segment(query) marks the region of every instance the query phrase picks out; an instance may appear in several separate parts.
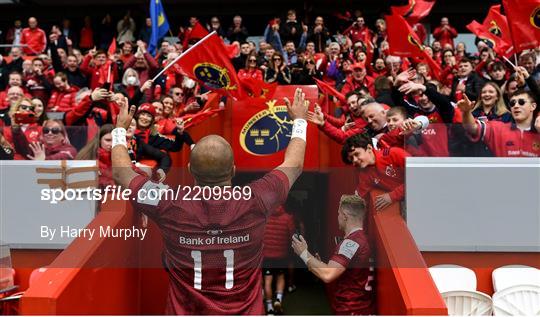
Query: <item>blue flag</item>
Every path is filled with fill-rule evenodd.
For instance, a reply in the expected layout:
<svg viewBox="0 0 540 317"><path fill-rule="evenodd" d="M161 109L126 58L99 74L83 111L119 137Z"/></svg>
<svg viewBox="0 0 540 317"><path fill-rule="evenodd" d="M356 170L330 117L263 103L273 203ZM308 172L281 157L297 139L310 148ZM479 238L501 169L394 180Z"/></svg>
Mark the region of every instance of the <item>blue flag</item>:
<svg viewBox="0 0 540 317"><path fill-rule="evenodd" d="M151 54L155 54L156 52L158 41L166 35L169 30L169 25L162 5L161 0L150 0L150 16L152 23L150 43L149 42L148 50Z"/></svg>

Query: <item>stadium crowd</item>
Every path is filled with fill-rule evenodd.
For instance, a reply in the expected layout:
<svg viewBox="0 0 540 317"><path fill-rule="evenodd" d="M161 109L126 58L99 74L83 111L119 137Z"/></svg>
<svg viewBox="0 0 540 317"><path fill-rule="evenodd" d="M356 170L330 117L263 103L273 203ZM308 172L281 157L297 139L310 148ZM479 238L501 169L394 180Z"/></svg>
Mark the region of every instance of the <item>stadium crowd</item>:
<svg viewBox="0 0 540 317"><path fill-rule="evenodd" d="M540 157L540 119L537 103L540 97L540 47L520 52L515 66L497 55L488 41L477 39L475 48L467 48L463 42L456 43L457 32L446 16L433 29L434 42L426 43L428 35L423 24L417 23L413 26L429 57L434 60L439 69L424 60L390 55L386 20L380 17L373 26L367 24L360 11L344 17L337 28L328 29L325 16L318 16L309 24L304 24L294 9L268 22L261 40L254 43L240 16L235 16L227 28L216 15L205 22L191 16L188 26L180 31L174 42L162 40L156 54L148 51L152 25L149 17L139 26L128 14L115 24L108 14L95 29L88 17L80 30L73 30L68 19L48 30L41 29L38 18L32 16L26 21L17 20L6 33L4 43L14 45L5 56L0 56L0 160L99 160L100 186L114 184L111 169L112 132L119 112L123 105L136 105L137 109L127 134L129 153L137 172L163 180L171 166L170 152L182 151L183 145L192 146L196 143L185 128L185 116L198 113L207 104L210 91L173 66L153 81L159 71L197 41L190 34L199 24L238 47L237 54L230 59L240 81L250 79L283 85L313 85L323 83L336 91L333 96L325 96L307 115L307 119L331 139L343 145L342 156L344 162L357 168L359 172L358 194L363 197L375 187L387 192L377 198L376 209L382 209L394 202L404 200L404 164L406 156L469 156ZM268 221L278 223L267 227L289 237L294 233L292 220L281 210ZM279 309L285 286L283 272L279 270L277 304L267 295L267 312ZM282 259L289 240L283 241L276 235L278 249L268 249L269 254L277 254L275 261ZM143 159L156 160L156 167L153 171L135 163ZM303 254L302 239L295 239L295 252ZM267 276L267 294L272 294L270 272ZM228 102L224 95L218 103L221 108ZM346 266L344 258L335 258L339 262Z"/></svg>

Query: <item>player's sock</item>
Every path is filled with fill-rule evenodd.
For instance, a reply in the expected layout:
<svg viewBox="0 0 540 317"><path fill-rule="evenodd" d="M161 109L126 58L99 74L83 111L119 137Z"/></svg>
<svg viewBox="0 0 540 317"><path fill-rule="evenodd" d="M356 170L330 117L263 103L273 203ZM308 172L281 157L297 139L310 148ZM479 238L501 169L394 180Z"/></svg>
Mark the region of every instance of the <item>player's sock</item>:
<svg viewBox="0 0 540 317"><path fill-rule="evenodd" d="M281 302L282 302L283 298L283 293L281 292L277 292L276 295L276 299Z"/></svg>
<svg viewBox="0 0 540 317"><path fill-rule="evenodd" d="M264 302L266 302L266 306L267 312L273 311L273 304L271 299L268 299Z"/></svg>

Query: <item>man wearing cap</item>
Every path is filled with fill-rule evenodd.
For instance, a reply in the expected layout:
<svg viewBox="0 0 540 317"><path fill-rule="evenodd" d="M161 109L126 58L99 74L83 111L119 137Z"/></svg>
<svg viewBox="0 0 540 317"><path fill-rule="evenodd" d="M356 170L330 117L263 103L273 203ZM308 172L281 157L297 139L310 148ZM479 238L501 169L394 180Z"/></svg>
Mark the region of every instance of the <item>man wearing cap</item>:
<svg viewBox="0 0 540 317"><path fill-rule="evenodd" d="M347 78L342 88L341 93L345 95L350 92L359 89L363 87L367 87L371 95L374 96L375 94L374 84L374 80L372 77L368 76L365 67L362 63L356 63L352 65L352 73Z"/></svg>

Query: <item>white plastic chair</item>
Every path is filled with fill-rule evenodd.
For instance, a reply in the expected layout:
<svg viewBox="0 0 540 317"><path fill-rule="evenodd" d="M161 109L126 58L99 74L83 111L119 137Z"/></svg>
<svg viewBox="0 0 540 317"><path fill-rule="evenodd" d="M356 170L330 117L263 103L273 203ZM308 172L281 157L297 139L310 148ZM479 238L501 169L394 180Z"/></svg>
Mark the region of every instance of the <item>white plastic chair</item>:
<svg viewBox="0 0 540 317"><path fill-rule="evenodd" d="M471 269L457 265L447 264L437 265L429 268L429 271L440 293L452 291L476 291L477 281L475 273Z"/></svg>
<svg viewBox="0 0 540 317"><path fill-rule="evenodd" d="M536 285L540 286L540 270L533 267L521 265L508 265L496 269L492 272L492 276L494 291L497 292L513 286L522 285Z"/></svg>
<svg viewBox="0 0 540 317"><path fill-rule="evenodd" d="M536 285L517 285L502 290L493 295L493 311L494 315L503 316L540 316L540 286Z"/></svg>
<svg viewBox="0 0 540 317"><path fill-rule="evenodd" d="M448 314L451 316L459 315L460 316L467 316L492 315L492 301L491 297L483 293L475 291L448 291L441 294L445 302L448 309Z"/></svg>

